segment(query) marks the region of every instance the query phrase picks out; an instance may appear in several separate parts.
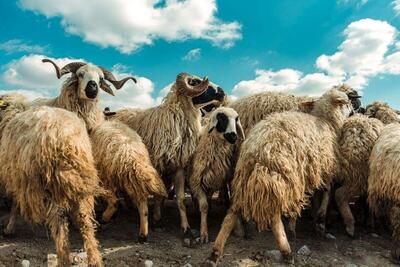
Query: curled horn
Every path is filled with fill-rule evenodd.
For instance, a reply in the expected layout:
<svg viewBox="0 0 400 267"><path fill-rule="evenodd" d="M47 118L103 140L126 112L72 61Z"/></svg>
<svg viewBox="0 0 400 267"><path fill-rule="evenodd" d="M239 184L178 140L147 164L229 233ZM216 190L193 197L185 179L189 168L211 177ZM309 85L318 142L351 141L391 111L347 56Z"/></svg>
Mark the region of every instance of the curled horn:
<svg viewBox="0 0 400 267"><path fill-rule="evenodd" d="M72 62L66 65L61 69L58 66L55 62L49 59L43 59L42 62L45 63L51 63L54 67L56 71L57 78L59 79L64 75L70 73L76 73L77 70L81 67L87 64L83 62Z"/></svg>
<svg viewBox="0 0 400 267"><path fill-rule="evenodd" d="M102 67L100 67L104 75L104 78L108 81L113 84L113 85L117 90L121 89L126 82L130 79L137 83L137 80L133 77L130 76L118 81L112 73L108 70Z"/></svg>
<svg viewBox="0 0 400 267"><path fill-rule="evenodd" d="M176 83L178 91L182 92L181 93L190 97L194 97L198 96L208 89L209 81L207 76L203 78L203 79L199 84L195 85L191 85L190 82L192 80L192 76L186 73L181 73L177 76L176 81Z"/></svg>

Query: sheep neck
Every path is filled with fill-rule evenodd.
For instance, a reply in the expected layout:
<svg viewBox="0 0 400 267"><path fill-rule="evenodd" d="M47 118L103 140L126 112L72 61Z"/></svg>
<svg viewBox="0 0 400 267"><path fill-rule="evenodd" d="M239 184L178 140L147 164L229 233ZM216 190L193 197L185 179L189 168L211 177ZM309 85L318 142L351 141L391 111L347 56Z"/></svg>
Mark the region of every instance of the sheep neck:
<svg viewBox="0 0 400 267"><path fill-rule="evenodd" d="M54 106L57 107L62 108L75 113L82 119L83 119L89 132L95 127L104 121L104 117L101 111L98 106L98 99L94 100L89 100L81 99L79 96L77 84L75 83L68 85L68 79L66 83L63 87L59 96L55 98L54 102Z"/></svg>

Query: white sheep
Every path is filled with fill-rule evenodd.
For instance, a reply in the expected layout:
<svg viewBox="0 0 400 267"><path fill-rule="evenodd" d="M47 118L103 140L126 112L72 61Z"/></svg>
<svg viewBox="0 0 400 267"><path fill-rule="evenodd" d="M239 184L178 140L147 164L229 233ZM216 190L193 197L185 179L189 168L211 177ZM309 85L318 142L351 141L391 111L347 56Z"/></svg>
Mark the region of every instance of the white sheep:
<svg viewBox="0 0 400 267"><path fill-rule="evenodd" d="M172 85L170 93L165 97L161 105L138 112L136 109L125 109L117 112L113 118L123 122L138 132L149 150L152 161L155 167L162 176L168 189L173 182L181 220L181 227L183 232L185 245L191 245L194 239L188 223L184 202L185 168L187 168L191 158L197 146L201 127L200 121L201 117L200 108L209 104L221 102L225 99L225 94L222 89L210 83L208 78L201 79L196 76L190 75L186 73L182 73L177 76L175 83ZM153 216L155 223L159 222L161 218L161 200L157 199Z"/></svg>
<svg viewBox="0 0 400 267"><path fill-rule="evenodd" d="M205 128L201 136L193 157L191 169L191 173L189 177L189 183L193 196L198 199L201 216L201 221L200 234L201 242L208 243L208 228L207 224L208 204L208 200L214 192L221 191L226 189L233 176L235 146L238 137L243 141L245 138L238 114L235 110L225 107L220 107L211 113L208 124Z"/></svg>
<svg viewBox="0 0 400 267"><path fill-rule="evenodd" d="M134 203L138 206L140 217L140 225L139 242L146 241L148 232L147 199L149 195L162 196L166 195L166 191L161 179L152 165L147 150L140 137L131 129L118 122L109 122L105 121L103 113L98 105L98 87L109 93L114 94L105 80L111 82L116 89L120 89L129 78L136 82L134 77L126 77L120 81L116 80L113 74L104 68L80 62L73 62L60 69L53 61L44 59L43 62L49 62L55 67L58 79L64 74L71 73L71 77L66 80L59 96L54 99L36 103L59 107L74 112L84 120L89 131L96 163L104 187L113 193L106 198L108 205L102 216L103 221L110 220L116 209L118 192L126 192Z"/></svg>
<svg viewBox="0 0 400 267"><path fill-rule="evenodd" d="M240 214L247 220L253 219L257 224L259 230L265 230L271 228L278 246L286 262L293 262L290 245L288 243L281 216L296 218L309 201L309 196L317 189L331 182L338 172L337 133L352 110L350 102L346 94L335 89L331 89L315 102L308 102L312 108L311 114L299 112L287 112L271 114L253 128L242 145L232 184L232 205L225 218L213 247L213 252L207 262L210 266L214 266L221 255L226 241Z"/></svg>

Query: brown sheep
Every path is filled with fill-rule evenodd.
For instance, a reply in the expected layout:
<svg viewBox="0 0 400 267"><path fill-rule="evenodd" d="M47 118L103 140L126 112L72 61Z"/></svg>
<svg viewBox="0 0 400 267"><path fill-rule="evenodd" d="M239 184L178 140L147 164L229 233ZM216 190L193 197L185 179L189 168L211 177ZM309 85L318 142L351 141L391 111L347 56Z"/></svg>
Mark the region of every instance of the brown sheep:
<svg viewBox="0 0 400 267"><path fill-rule="evenodd" d="M0 145L0 181L5 186L7 194L13 199L13 207L9 221L4 231L5 234L13 234L15 230L15 220L18 210L25 220L35 224L44 224L50 228L51 235L55 243L59 266L70 266L68 232L68 216L72 217L79 229L88 255L88 264L94 266L102 266L102 259L98 247L98 242L95 237L94 198L104 193L100 186L86 129L83 122L74 114L62 109L46 107L38 107L24 111L18 104L2 104L0 108L0 134L1 138Z"/></svg>
<svg viewBox="0 0 400 267"><path fill-rule="evenodd" d="M240 214L247 220L253 219L257 224L260 231L271 228L278 246L286 262L293 262L291 250L282 222L281 216L296 218L309 201L309 195L325 184L329 184L339 171L337 135L346 118L350 115L352 110L350 102L346 94L335 89L331 89L315 102L308 102L313 107L311 114L299 112L287 112L271 114L253 128L242 145L232 184L232 205L225 218L213 247L213 252L207 262L211 266L215 265L218 259L222 254L225 243Z"/></svg>

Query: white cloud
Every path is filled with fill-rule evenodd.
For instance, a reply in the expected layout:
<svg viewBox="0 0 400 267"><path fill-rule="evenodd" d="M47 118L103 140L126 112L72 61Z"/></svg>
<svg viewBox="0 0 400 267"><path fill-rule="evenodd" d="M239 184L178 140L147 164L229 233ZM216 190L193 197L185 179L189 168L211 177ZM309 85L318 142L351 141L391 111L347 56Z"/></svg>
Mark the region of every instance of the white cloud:
<svg viewBox="0 0 400 267"><path fill-rule="evenodd" d="M42 53L49 47L44 47L37 45L33 45L31 44L18 39L14 39L1 43L0 44L0 50L5 52L7 54L17 53L21 52L30 53Z"/></svg>
<svg viewBox="0 0 400 267"><path fill-rule="evenodd" d="M200 48L197 48L193 49L187 52L187 54L181 59L188 61L195 61L199 59L200 59L201 55L201 50Z"/></svg>
<svg viewBox="0 0 400 267"><path fill-rule="evenodd" d="M57 79L53 65L42 63L42 59L47 57L43 55L31 55L24 56L17 60L13 60L8 64L4 66L4 72L1 77L3 84L3 90L0 90L0 93L13 92L19 92L28 96L29 100L39 97L52 97L58 95L63 81ZM116 109L127 106L134 107L147 107L156 105L157 100L151 96L154 90L154 85L152 81L144 77L133 76L137 78L137 85L129 80L121 90L115 90L115 97L109 95L105 93L101 94L100 102L103 107L107 106ZM112 70L117 78L125 77L129 75L133 75L124 65L116 64ZM60 58L58 59L53 59L59 66L63 66L68 63L74 61L86 61L83 59Z"/></svg>
<svg viewBox="0 0 400 267"><path fill-rule="evenodd" d="M257 70L255 80L241 81L234 87L233 92L236 96L240 96L268 90L271 91L281 91L297 94L320 95L329 88L333 86L344 82L361 91L368 83L369 79L377 75L386 74L400 74L400 47L399 42L396 42L397 30L392 26L384 21L369 19L364 19L351 23L344 31L344 35L345 39L339 47L337 52L331 55L322 55L316 59L316 66L320 72L304 74L301 71L292 69L284 69L276 71L268 70Z"/></svg>
<svg viewBox="0 0 400 267"><path fill-rule="evenodd" d="M202 39L210 41L213 45L225 48L233 46L235 41L241 38L241 25L237 22L224 22L216 17L217 7L216 0L111 0L105 1L57 0L18 0L22 8L42 14L48 17L60 17L62 25L68 33L81 36L85 41L105 47L114 47L123 53L130 53L144 45L151 45L155 39L164 39L168 41L180 41L188 39Z"/></svg>

